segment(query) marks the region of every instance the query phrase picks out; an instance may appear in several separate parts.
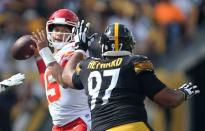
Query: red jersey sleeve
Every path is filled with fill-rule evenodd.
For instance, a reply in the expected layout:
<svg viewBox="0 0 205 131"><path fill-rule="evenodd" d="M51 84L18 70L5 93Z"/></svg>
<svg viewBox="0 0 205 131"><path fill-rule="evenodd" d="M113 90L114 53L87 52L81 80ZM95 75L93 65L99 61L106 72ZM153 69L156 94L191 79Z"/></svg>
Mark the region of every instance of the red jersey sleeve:
<svg viewBox="0 0 205 131"><path fill-rule="evenodd" d="M40 57L36 59L36 62L39 73L40 77L40 81L43 86L45 87L44 76L44 75L46 68L45 64L42 58L41 59Z"/></svg>

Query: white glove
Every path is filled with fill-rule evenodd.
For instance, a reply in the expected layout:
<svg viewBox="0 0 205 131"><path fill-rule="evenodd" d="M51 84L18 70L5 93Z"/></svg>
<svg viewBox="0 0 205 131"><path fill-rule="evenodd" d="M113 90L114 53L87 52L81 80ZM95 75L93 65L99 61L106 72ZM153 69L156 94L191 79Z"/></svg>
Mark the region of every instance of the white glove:
<svg viewBox="0 0 205 131"><path fill-rule="evenodd" d="M9 87L17 85L22 84L24 79L25 79L25 74L19 73L17 74L16 74L7 79L0 82L0 92L5 90L6 87Z"/></svg>
<svg viewBox="0 0 205 131"><path fill-rule="evenodd" d="M201 92L200 91L197 87L198 86L194 85L190 82L190 83L187 84L187 83L184 84L177 89L181 91L184 93L185 99L185 100L189 99L193 96Z"/></svg>

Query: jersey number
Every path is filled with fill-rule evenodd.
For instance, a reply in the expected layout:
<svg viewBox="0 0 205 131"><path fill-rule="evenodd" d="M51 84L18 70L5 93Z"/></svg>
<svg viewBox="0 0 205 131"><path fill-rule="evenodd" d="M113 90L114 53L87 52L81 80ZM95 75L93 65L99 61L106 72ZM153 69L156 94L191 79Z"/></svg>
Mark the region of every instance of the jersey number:
<svg viewBox="0 0 205 131"><path fill-rule="evenodd" d="M46 70L44 77L45 83L46 92L47 98L49 103L52 103L56 101L60 98L60 89L59 85L60 86L55 80L49 71Z"/></svg>
<svg viewBox="0 0 205 131"><path fill-rule="evenodd" d="M114 89L117 83L118 78L119 76L120 68L116 69L106 70L103 71L103 76L101 76L100 72L99 71L95 71L91 72L88 78L88 86L89 94L91 97L91 109L92 111L95 107L96 99L98 97L102 83L103 81L102 82L102 77L103 77L111 76L111 82L107 89L105 91L105 95L101 98L103 102L102 105L106 104L108 103L108 99L110 98L112 90ZM93 89L93 81L95 77L96 83L96 85Z"/></svg>

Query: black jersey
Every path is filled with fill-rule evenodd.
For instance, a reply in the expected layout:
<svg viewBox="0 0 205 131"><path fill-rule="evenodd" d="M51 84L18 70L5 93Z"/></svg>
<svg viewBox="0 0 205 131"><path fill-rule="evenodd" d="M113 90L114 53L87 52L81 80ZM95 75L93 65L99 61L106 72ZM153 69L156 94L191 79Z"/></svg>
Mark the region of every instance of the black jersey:
<svg viewBox="0 0 205 131"><path fill-rule="evenodd" d="M90 108L91 108L92 120L92 131L103 131L112 127L133 122L142 121L147 122L147 115L143 101L147 95L151 100L155 94L166 86L155 76L152 64L147 57L141 56L135 55L137 56L128 56L120 57L112 59L103 59L89 58L85 60L80 63L73 78L74 85L78 88L82 88L82 84L83 85L88 95Z"/></svg>

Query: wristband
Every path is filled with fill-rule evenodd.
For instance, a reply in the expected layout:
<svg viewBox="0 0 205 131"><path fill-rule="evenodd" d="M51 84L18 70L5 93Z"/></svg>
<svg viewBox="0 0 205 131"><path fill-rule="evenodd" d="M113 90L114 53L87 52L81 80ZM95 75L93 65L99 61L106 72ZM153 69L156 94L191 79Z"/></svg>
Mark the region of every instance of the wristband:
<svg viewBox="0 0 205 131"><path fill-rule="evenodd" d="M39 52L39 53L43 60L46 66L46 67L51 63L55 61L56 61L54 57L53 56L52 52L51 51L48 47L46 47L42 48Z"/></svg>

